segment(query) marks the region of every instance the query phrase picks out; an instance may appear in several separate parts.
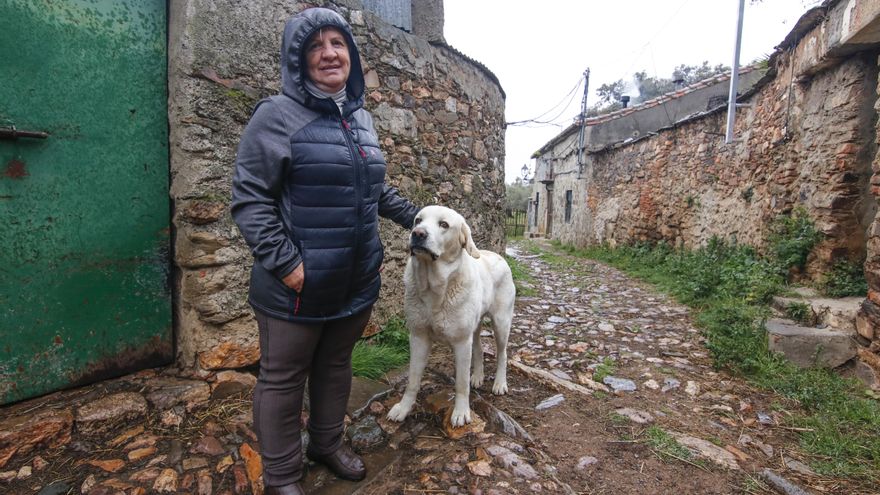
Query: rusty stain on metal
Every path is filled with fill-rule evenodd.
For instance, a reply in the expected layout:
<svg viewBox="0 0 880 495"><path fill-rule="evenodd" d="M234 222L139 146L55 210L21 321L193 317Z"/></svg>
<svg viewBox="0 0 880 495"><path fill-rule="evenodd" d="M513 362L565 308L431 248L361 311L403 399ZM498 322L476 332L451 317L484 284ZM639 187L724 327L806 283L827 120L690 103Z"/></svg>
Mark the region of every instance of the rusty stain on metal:
<svg viewBox="0 0 880 495"><path fill-rule="evenodd" d="M26 169L26 164L22 161L17 159L13 159L8 162L4 171L4 176L13 179L22 179L29 175Z"/></svg>
<svg viewBox="0 0 880 495"><path fill-rule="evenodd" d="M60 345L63 343L62 339L60 335L56 335L53 340L54 344L56 345Z"/></svg>
<svg viewBox="0 0 880 495"><path fill-rule="evenodd" d="M73 387L120 376L128 373L133 369L145 369L169 364L173 357L173 343L167 340L163 340L161 336L153 336L149 342L141 344L136 347L128 347L119 352L88 364L83 369L69 375L70 382L69 386Z"/></svg>

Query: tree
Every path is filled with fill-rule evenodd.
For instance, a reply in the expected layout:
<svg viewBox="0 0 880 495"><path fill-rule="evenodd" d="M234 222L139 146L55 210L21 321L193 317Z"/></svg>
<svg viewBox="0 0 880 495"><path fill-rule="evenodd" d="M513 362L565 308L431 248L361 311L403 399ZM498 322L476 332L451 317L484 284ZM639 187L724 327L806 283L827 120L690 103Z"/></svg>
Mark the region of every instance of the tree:
<svg viewBox="0 0 880 495"><path fill-rule="evenodd" d="M649 76L645 70L633 74L632 82L639 93L631 95L630 105L635 105L672 91L680 87L689 85L721 73L729 72L730 68L722 64L712 66L706 60L700 65L678 65L670 78L660 78ZM588 116L596 116L623 108L620 99L626 92L627 83L622 78L614 82L603 84L597 88L598 101L588 110Z"/></svg>
<svg viewBox="0 0 880 495"><path fill-rule="evenodd" d="M531 193L531 188L529 184L524 184L521 179L517 178L515 182L511 184L506 184L506 211L527 211L528 203Z"/></svg>

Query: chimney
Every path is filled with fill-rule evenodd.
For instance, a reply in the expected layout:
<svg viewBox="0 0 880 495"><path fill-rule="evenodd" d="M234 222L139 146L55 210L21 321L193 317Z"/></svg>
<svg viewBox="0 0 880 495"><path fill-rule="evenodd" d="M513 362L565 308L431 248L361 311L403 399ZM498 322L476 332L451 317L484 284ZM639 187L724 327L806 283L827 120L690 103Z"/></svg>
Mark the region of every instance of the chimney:
<svg viewBox="0 0 880 495"><path fill-rule="evenodd" d="M630 96L626 95L622 95L620 98L623 108L627 108L630 100Z"/></svg>

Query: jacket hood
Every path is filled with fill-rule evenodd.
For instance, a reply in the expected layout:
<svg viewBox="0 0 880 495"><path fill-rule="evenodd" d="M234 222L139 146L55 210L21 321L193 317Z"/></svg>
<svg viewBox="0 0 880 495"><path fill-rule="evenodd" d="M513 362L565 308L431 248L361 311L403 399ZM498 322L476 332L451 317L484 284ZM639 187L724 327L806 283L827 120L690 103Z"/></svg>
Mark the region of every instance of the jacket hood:
<svg viewBox="0 0 880 495"><path fill-rule="evenodd" d="M281 71L282 93L310 108L324 112L336 112L336 105L332 101L315 98L305 88L304 83L306 76L305 42L321 28L332 27L339 29L346 38L349 48L351 69L346 85L348 100L344 106L342 113L346 114L362 106L365 86L363 72L358 50L350 27L343 17L330 9L322 8L309 8L290 18L287 22L282 36L281 53Z"/></svg>

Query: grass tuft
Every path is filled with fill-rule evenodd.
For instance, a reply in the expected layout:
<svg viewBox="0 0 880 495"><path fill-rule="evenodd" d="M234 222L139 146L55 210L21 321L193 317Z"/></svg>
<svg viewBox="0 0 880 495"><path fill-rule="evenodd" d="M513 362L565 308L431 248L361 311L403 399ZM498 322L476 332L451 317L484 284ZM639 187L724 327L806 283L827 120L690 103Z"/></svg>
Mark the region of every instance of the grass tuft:
<svg viewBox="0 0 880 495"><path fill-rule="evenodd" d="M813 312L811 306L803 302L792 302L787 305L785 309L785 315L790 319L802 324L811 324L813 317Z"/></svg>
<svg viewBox="0 0 880 495"><path fill-rule="evenodd" d="M834 298L854 296L864 296L868 290L867 284L864 273L863 264L846 260L840 260L832 266L831 270L823 276L819 284L819 289L822 294Z"/></svg>
<svg viewBox="0 0 880 495"><path fill-rule="evenodd" d="M381 332L369 338L358 341L355 345L352 355L352 369L354 375L372 379L379 379L388 371L407 363L409 359L409 339L403 318L394 317L387 322Z"/></svg>
<svg viewBox="0 0 880 495"><path fill-rule="evenodd" d="M681 460L690 460L693 456L691 451L679 444L668 432L657 426L650 426L644 433L648 445L662 458L673 458Z"/></svg>
<svg viewBox="0 0 880 495"><path fill-rule="evenodd" d="M521 263L512 257L505 255L505 258L511 270L516 290L516 296L534 296L538 294L533 285L536 280Z"/></svg>
<svg viewBox="0 0 880 495"><path fill-rule="evenodd" d="M615 361L609 357L605 357L602 362L596 367L593 373L593 380L601 383L606 376L613 375L616 369Z"/></svg>

